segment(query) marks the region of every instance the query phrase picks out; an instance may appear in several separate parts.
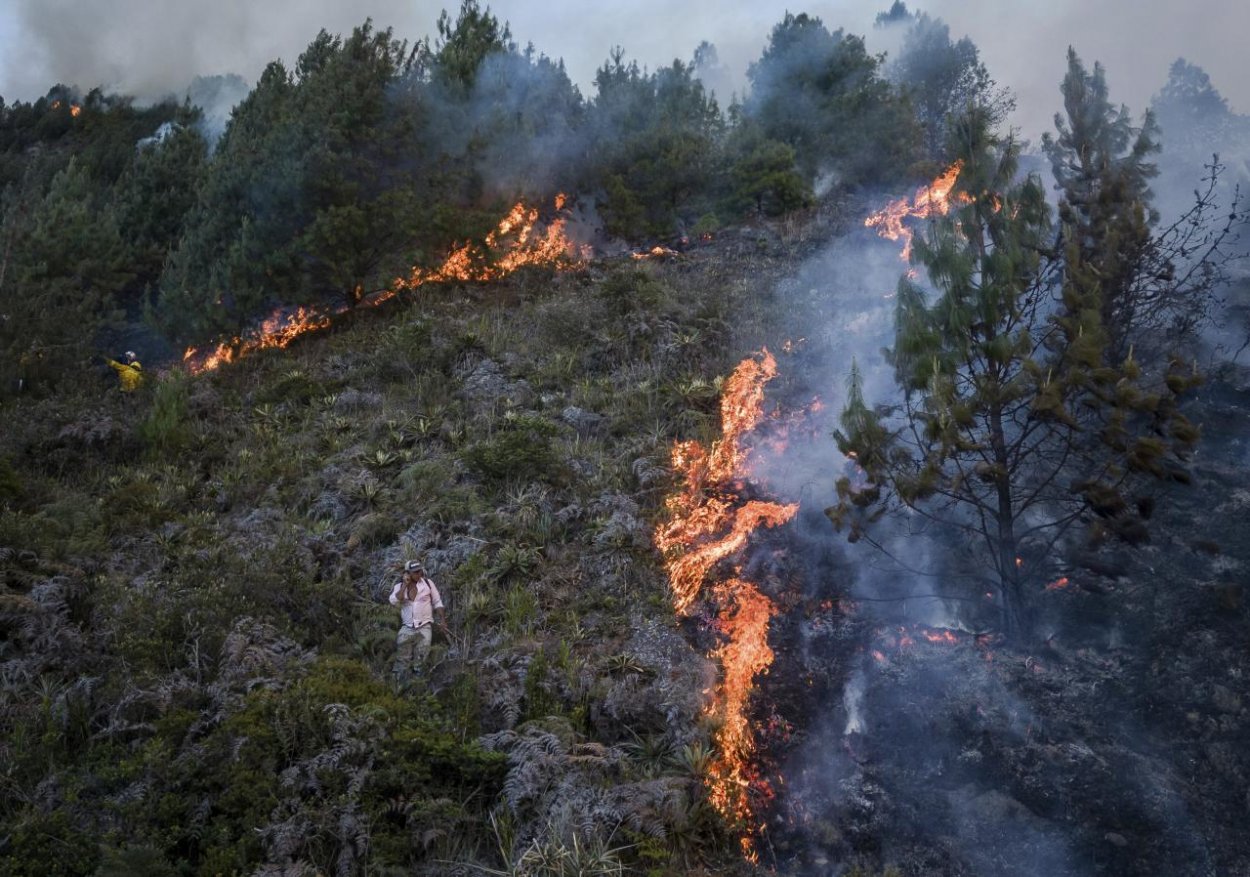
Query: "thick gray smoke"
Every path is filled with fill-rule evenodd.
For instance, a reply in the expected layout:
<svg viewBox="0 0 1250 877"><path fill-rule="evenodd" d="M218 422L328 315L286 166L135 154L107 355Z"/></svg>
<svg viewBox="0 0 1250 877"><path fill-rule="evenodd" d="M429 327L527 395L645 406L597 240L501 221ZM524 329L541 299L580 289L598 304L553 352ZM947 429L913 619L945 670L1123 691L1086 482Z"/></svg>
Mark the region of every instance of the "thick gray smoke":
<svg viewBox="0 0 1250 877"><path fill-rule="evenodd" d="M379 27L393 26L398 37L416 39L432 33L440 7L457 5L450 0L368 0L348 5L328 0L275 0L271 2L179 0L158 5L142 0L12 0L0 6L0 92L6 99L38 97L57 81L89 88L97 85L149 98L183 90L195 77L234 72L252 81L273 58L292 61L321 28L344 33L370 15ZM1250 110L1250 80L1244 76L1242 35L1250 30L1250 5L1236 0L1108 0L1095 4L1072 0L1038 3L1004 3L993 0L933 0L908 4L947 21L955 38L967 34L977 45L993 77L1017 93L1020 107L1013 121L1029 139L1050 126L1069 43L1085 58L1105 63L1116 95L1138 111L1164 83L1169 63L1180 55L1204 67L1238 113ZM511 24L515 40L566 61L570 75L585 94L613 44L652 69L678 58L688 59L702 40L715 44L720 68L708 83L726 105L732 91L745 88L747 64L757 58L771 28L787 10L820 16L828 26L867 35L874 50L890 49L889 35L873 31L873 22L888 0L846 0L798 5L782 0L735 4L696 0L674 5L666 0L642 0L621 4L587 4L570 0L501 0L486 5Z"/></svg>

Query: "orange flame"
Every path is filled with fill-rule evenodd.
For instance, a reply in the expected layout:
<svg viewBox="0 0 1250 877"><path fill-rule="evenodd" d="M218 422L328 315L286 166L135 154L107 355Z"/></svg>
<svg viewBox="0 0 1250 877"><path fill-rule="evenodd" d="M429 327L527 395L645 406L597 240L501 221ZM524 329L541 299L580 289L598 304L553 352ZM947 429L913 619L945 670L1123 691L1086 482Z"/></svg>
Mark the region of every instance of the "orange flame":
<svg viewBox="0 0 1250 877"><path fill-rule="evenodd" d="M77 117L81 114L82 110L81 106L77 105L71 105L70 110L72 117Z"/></svg>
<svg viewBox="0 0 1250 877"><path fill-rule="evenodd" d="M1062 589L1066 587L1070 584L1070 579L1065 576L1049 583L1045 587L1045 591L1054 591Z"/></svg>
<svg viewBox="0 0 1250 877"><path fill-rule="evenodd" d="M951 193L962 167L962 162L957 161L929 185L918 188L913 199L903 198L891 201L883 209L872 214L863 221L866 228L876 228L879 235L892 241L902 240L904 244L901 257L905 262L910 260L914 231L902 223L906 218L925 219L935 214L947 215L951 207ZM971 199L965 193L958 193L955 200L960 204L970 203Z"/></svg>
<svg viewBox="0 0 1250 877"><path fill-rule="evenodd" d="M681 254L677 251L668 247L658 245L645 252L631 252L631 259L638 260L669 257L675 257Z"/></svg>
<svg viewBox="0 0 1250 877"><path fill-rule="evenodd" d="M247 335L219 344L211 350L203 352L193 347L186 350L183 357L184 366L193 374L211 370L266 348L286 348L297 338L309 332L327 328L331 322L331 313L320 312L311 308L299 308L292 313L276 312L264 321L260 327Z"/></svg>
<svg viewBox="0 0 1250 877"><path fill-rule="evenodd" d="M722 677L705 712L721 721L715 736L717 755L708 774L709 800L724 817L749 822L754 813L749 796L753 775L748 759L756 744L747 713L755 679L771 665L774 655L766 640L775 606L739 569L734 576L704 588L705 581L718 563L739 553L759 526L774 527L786 523L797 513L797 505L755 500L742 503L734 485L749 473L744 439L764 419L764 386L778 373L775 358L766 349L758 356L745 359L726 382L721 401L722 437L707 447L695 441L676 443L671 452L672 467L682 478L682 487L667 499L668 522L657 527L653 541L663 554L676 610L686 614L702 592L718 611L718 629L726 639L711 655L722 667ZM755 855L751 837L742 837L743 853L752 859Z"/></svg>
<svg viewBox="0 0 1250 877"><path fill-rule="evenodd" d="M455 248L438 269L413 269L409 277L396 280L396 290L416 288L427 283L444 281L481 282L499 279L524 266L545 266L559 269L575 267L589 257L588 248L575 245L568 238L565 232L567 221L563 216L552 220L541 234L534 234L540 212L519 201L485 238L482 245L467 243ZM555 200L556 211L563 211L567 198L562 192Z"/></svg>
<svg viewBox="0 0 1250 877"><path fill-rule="evenodd" d="M567 221L562 215L554 218L540 235L535 233L540 211L518 202L485 238L483 245L465 244L454 249L439 268L432 270L413 268L409 277L396 279L393 287L361 299L360 306L374 307L396 296L400 291L414 289L427 283L445 281L482 282L500 279L526 265L545 266L560 270L577 267L589 257L589 248L572 244L565 232ZM285 348L299 336L329 327L334 317L348 310L347 306L317 308L305 307L291 313L279 308L255 330L220 343L210 350L188 347L183 356L184 366L193 374L209 371L265 348ZM568 198L562 193L554 200L557 213L564 210Z"/></svg>

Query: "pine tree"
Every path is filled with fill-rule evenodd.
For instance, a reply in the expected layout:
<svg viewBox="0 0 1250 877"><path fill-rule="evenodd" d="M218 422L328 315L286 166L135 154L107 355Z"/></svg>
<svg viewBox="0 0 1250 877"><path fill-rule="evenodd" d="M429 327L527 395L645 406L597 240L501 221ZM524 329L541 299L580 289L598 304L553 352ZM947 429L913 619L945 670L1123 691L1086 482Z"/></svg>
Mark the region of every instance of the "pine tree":
<svg viewBox="0 0 1250 877"><path fill-rule="evenodd" d="M727 201L731 213L742 214L751 212L770 216L774 216L807 206L811 201L811 188L798 172L793 148L784 143L764 137L758 126L748 120L735 128L727 145L729 182Z"/></svg>
<svg viewBox="0 0 1250 877"><path fill-rule="evenodd" d="M444 9L436 23L439 36L433 59L434 76L437 80L466 94L472 89L480 67L489 55L516 51L509 25L500 21L488 9L482 10L477 0L462 0L455 23Z"/></svg>
<svg viewBox="0 0 1250 877"><path fill-rule="evenodd" d="M1177 410L1177 397L1194 383L1188 370L1175 363L1160 386L1148 388L1132 354L1108 366L1100 282L1075 241L1060 253L1052 251L1053 231L1040 181L1033 176L1016 183L1018 145L992 135L985 112L973 111L953 128L962 164L949 215L934 222L914 251L936 289L933 299L909 276L900 280L892 361L903 401L896 408L872 410L865 401L856 374L837 438L844 453L854 454L868 481L864 488L845 478L838 483L840 503L827 511L835 523L859 538L887 508L904 508L961 531L971 544L980 545L997 594L1003 631L1013 640L1029 636L1032 604L1042 584L1033 570L1016 562L1022 553L1045 554L1086 516L1100 519L1102 527L1128 538L1141 538L1141 523L1134 510L1131 493L1144 476L1184 478L1182 460L1198 434Z"/></svg>
<svg viewBox="0 0 1250 877"><path fill-rule="evenodd" d="M761 57L748 68L752 89L743 112L759 124L768 138L784 142L795 150L800 168L810 180L822 171L834 171L848 183L891 179L919 156L920 132L909 103L880 74L880 59L868 53L863 38L837 30L830 32L818 17L787 13L772 31Z"/></svg>
<svg viewBox="0 0 1250 877"><path fill-rule="evenodd" d="M1139 321L1137 293L1141 269L1153 244L1152 229L1159 216L1150 204L1149 180L1157 175L1157 168L1148 158L1159 151L1157 126L1149 110L1140 127L1134 127L1128 108L1111 104L1104 68L1097 63L1089 73L1073 49L1069 48L1067 73L1062 84L1065 112L1054 117L1058 136L1043 135L1043 148L1050 159L1062 197L1058 211L1065 239L1077 245L1081 262L1097 276L1102 288L1102 324L1108 336L1107 353L1111 359L1124 358Z"/></svg>
<svg viewBox="0 0 1250 877"><path fill-rule="evenodd" d="M6 199L4 223L0 223L0 240L4 249L0 271L0 312L7 316L0 323L0 350L5 364L21 363L37 374L26 377L49 386L70 376L70 369L81 369L91 361L99 332L114 320L117 295L131 279L126 249L112 208L80 162L73 160L54 177L46 194L39 198L33 193L13 193Z"/></svg>
<svg viewBox="0 0 1250 877"><path fill-rule="evenodd" d="M412 240L422 219L414 176L399 158L411 141L407 114L391 111L390 94L409 57L405 45L367 22L345 39L321 32L300 57L293 73L279 62L271 63L248 98L237 108L205 172L196 207L187 218L185 230L163 273L158 317L168 333L186 341L239 330L274 304L321 302L335 297L350 304L411 265L386 262Z"/></svg>
<svg viewBox="0 0 1250 877"><path fill-rule="evenodd" d="M605 194L602 210L608 232L630 238L669 235L707 210L725 123L715 100L710 97L690 66L679 60L648 75L633 62L626 63L619 47L596 73L597 94L587 116L593 158L587 171L587 187Z"/></svg>
<svg viewBox="0 0 1250 877"><path fill-rule="evenodd" d="M980 58L978 47L967 37L952 41L948 25L940 19L920 12L901 18L909 24L899 54L890 71L911 97L918 120L923 128L925 150L929 158L947 160L946 144L948 123L975 103L988 109L994 125L1001 123L1014 108L1014 100L1006 90L997 87ZM886 17L884 23L897 20Z"/></svg>

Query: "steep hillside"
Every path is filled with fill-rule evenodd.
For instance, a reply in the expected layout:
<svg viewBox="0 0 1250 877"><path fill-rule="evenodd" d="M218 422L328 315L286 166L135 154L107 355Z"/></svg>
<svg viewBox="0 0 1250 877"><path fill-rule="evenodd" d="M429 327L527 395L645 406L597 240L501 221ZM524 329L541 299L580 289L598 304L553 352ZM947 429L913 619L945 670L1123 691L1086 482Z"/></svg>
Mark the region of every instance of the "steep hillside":
<svg viewBox="0 0 1250 877"><path fill-rule="evenodd" d="M846 233L858 205L727 232L684 253L600 261L567 273L528 268L494 284L430 284L295 342L192 377L172 368L134 397L117 393L111 373L87 374L75 393L6 407L0 459L0 627L3 631L0 873L101 875L390 873L659 874L750 871L740 852L744 826L722 819L711 799L720 726L706 714L728 630L703 597L678 619L653 537L675 483L668 456L675 440L719 438L725 376L762 344L778 350L769 410L799 410L817 394L841 406L826 359L838 345L871 348L858 301L882 302L879 277L899 272L896 245L874 250ZM752 855L784 873L1011 874L1021 859L1037 874L1235 874L1249 859L1236 827L1248 772L1245 626L1245 375L1226 367L1188 405L1206 434L1188 485L1160 493L1148 544L1068 548L1045 560L1065 582L1043 596L1045 643L1008 644L963 614L936 628L926 606L860 603L874 560L842 545L823 514L838 472L828 417L811 405L797 445L736 493L762 496L770 479L794 488L795 521L755 539L747 564L773 608L766 639L776 656L744 706L758 745L750 777ZM396 614L385 599L404 559L423 557L447 599L451 632L437 636L426 674L409 683L392 679Z"/></svg>
<svg viewBox="0 0 1250 877"><path fill-rule="evenodd" d="M642 262L601 263L577 273L523 272L494 285L437 285L296 343L193 378L172 370L135 398L118 394L109 375L85 375L78 393L5 409L0 555L4 571L3 874L211 874L392 872L565 858L593 873L613 873L621 862L675 873L699 861L734 862L736 847L707 803L700 778L709 760L708 727L698 718L712 669L677 630L650 535L668 483L667 453L674 438L715 434L718 380L744 352L739 339L771 340L757 293L798 243L781 229L729 235L711 249ZM436 638L427 675L401 688L390 677L397 614L385 601L403 559L423 557L448 601L451 635Z"/></svg>

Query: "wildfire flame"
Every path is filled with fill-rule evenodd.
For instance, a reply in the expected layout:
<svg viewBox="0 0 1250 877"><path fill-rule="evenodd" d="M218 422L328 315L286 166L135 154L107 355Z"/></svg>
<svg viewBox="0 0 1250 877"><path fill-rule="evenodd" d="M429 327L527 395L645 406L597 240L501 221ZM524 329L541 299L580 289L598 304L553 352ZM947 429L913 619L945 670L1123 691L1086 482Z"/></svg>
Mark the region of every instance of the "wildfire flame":
<svg viewBox="0 0 1250 877"><path fill-rule="evenodd" d="M359 306L375 307L403 292L434 282L484 282L500 279L525 266L544 266L562 270L578 267L590 256L589 249L572 243L566 233L567 218L557 215L537 234L539 211L518 201L480 244L467 243L455 248L437 269L413 268L409 277L396 279L392 287L362 299ZM183 365L193 374L211 370L265 348L284 348L301 335L327 328L336 316L349 309L346 305L335 307L303 307L293 312L280 308L253 330L225 341L208 350L191 347L184 352ZM566 207L567 197L561 193L555 199L555 209L559 215Z"/></svg>
<svg viewBox="0 0 1250 877"><path fill-rule="evenodd" d="M1062 589L1066 587L1070 584L1070 579L1065 576L1049 583L1045 587L1045 591L1054 591Z"/></svg>
<svg viewBox="0 0 1250 877"><path fill-rule="evenodd" d="M951 207L951 193L962 167L962 162L957 161L929 185L919 187L912 199L903 198L891 201L882 209L872 214L863 221L866 228L876 228L879 235L892 241L902 240L904 244L901 257L904 262L910 260L914 231L902 222L906 218L925 219L935 214L947 215ZM955 199L959 204L968 204L971 200L965 193L958 193Z"/></svg>
<svg viewBox="0 0 1250 877"><path fill-rule="evenodd" d="M289 314L280 310L269 317L257 329L245 336L236 338L218 345L210 351L202 352L192 346L184 352L183 363L193 375L211 370L266 348L285 348L301 335L326 328L331 324L333 312L322 312L309 308L299 308Z"/></svg>
<svg viewBox="0 0 1250 877"><path fill-rule="evenodd" d="M645 252L631 252L631 258L635 260L639 260L670 257L676 257L680 255L678 251L665 246L658 245Z"/></svg>
<svg viewBox="0 0 1250 877"><path fill-rule="evenodd" d="M749 472L744 440L764 418L764 387L778 373L775 358L766 350L741 362L726 383L721 400L722 437L707 447L693 440L676 444L671 451L672 467L682 478L682 487L665 501L669 520L655 529L654 541L664 558L676 610L686 615L701 593L717 608L718 628L725 640L711 655L722 667L722 677L705 712L721 721L715 736L717 753L707 780L711 804L725 817L749 823L754 815L749 793L754 775L748 760L756 744L747 712L755 678L771 665L774 655L767 641L771 618L776 611L771 601L737 569L732 577L704 585L716 564L739 553L759 526L774 527L786 523L797 513L797 505L756 500L741 502L736 487ZM743 853L753 859L755 850L750 836L742 837Z"/></svg>
<svg viewBox="0 0 1250 877"><path fill-rule="evenodd" d="M396 280L396 290L416 288L427 283L444 281L481 282L499 279L526 265L566 268L579 263L590 255L584 248L573 245L565 235L566 219L560 216L549 223L542 234L534 234L540 212L519 201L485 238L483 244L466 243L454 249L441 266L431 270L414 268L410 276ZM563 211L567 197L562 194L556 197L556 211Z"/></svg>

